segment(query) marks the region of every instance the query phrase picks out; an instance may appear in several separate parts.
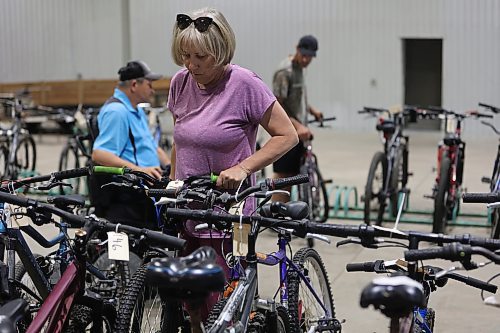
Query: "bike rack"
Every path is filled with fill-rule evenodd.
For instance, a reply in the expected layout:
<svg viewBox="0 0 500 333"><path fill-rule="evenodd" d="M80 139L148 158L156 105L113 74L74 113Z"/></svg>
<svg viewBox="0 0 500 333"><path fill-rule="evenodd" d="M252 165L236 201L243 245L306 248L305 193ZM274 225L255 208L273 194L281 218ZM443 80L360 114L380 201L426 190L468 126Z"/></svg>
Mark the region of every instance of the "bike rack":
<svg viewBox="0 0 500 333"><path fill-rule="evenodd" d="M363 208L358 201L358 192L356 187L352 186L344 186L332 184L327 190L329 200L330 210L329 219L354 220L363 221L364 217ZM453 226L476 227L491 227L491 214L489 210L487 214L467 213L459 213L460 205L455 205L451 221L448 222L448 225ZM409 195L407 198L406 203L399 223L424 224L433 225L432 217L433 211L423 210L414 210L410 209ZM396 218L391 215L391 208L389 203L386 213L383 220L389 222L394 222ZM461 198L461 193L458 193L457 197ZM402 193L400 193L399 200L401 200ZM470 218L475 218L481 220L474 220Z"/></svg>

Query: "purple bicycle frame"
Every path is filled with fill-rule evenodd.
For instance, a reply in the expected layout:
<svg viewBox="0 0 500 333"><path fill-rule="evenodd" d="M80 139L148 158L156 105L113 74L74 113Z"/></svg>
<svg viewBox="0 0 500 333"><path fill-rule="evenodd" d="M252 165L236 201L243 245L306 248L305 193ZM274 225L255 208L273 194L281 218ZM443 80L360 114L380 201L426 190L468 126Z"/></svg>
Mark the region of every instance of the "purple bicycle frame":
<svg viewBox="0 0 500 333"><path fill-rule="evenodd" d="M278 242L279 250L268 254L257 254L258 263L269 266L273 266L279 264L280 272L280 303L288 309L288 284L287 273L288 271L287 266L294 271L298 273L300 278L306 285L313 295L315 299L329 317L332 315L323 303L310 283L308 279L302 272L296 264L286 256L286 246L288 243L287 239L280 234Z"/></svg>
<svg viewBox="0 0 500 333"><path fill-rule="evenodd" d="M69 312L75 298L80 291L84 284L84 278L80 272L85 272L85 268L76 259L67 267L60 279L43 303L27 330L26 333L39 333L46 324L48 325L45 331L52 333L58 333L62 331L65 322L69 314Z"/></svg>

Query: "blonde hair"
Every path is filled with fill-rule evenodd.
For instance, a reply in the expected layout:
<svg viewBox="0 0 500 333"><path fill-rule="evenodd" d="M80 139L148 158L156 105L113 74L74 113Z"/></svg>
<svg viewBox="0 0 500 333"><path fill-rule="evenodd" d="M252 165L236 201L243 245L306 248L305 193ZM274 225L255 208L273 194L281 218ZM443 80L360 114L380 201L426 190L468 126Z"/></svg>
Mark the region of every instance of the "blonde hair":
<svg viewBox="0 0 500 333"><path fill-rule="evenodd" d="M183 57L185 46L190 45L200 50L203 53L213 56L215 60L215 66L222 66L228 64L233 58L236 45L235 35L232 29L222 13L212 8L204 8L192 12L189 16L194 20L199 17L208 17L212 18L213 22L205 32L200 32L196 29L194 24L190 24L186 29L182 30L178 27L176 22L173 29L173 38L171 48L172 56L175 63L180 66L184 66L184 61Z"/></svg>

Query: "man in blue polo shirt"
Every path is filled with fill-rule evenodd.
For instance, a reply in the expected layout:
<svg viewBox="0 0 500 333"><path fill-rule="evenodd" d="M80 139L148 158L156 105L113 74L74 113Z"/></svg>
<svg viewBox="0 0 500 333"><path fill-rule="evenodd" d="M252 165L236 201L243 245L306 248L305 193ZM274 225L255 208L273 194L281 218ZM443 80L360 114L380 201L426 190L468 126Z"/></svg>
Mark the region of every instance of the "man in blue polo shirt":
<svg viewBox="0 0 500 333"><path fill-rule="evenodd" d="M99 113L98 120L99 134L93 146L92 160L101 165L121 167L125 166L135 170L143 171L159 179L162 173L161 166L169 165L169 159L165 152L155 144L154 140L149 130L147 117L138 104L150 102L154 94L152 86L152 81L160 79L161 75L153 73L143 61L131 61L119 70L120 80L112 96L104 105Z"/></svg>
<svg viewBox="0 0 500 333"><path fill-rule="evenodd" d="M146 115L139 104L149 102L155 93L152 87L152 81L160 79L161 75L153 73L143 61L132 61L118 71L119 81L112 97L108 99L101 109L97 118L99 133L93 145L92 160L99 165L119 167L125 167L144 172L160 180L162 173L161 167L169 164L169 159L166 153L156 145L149 129ZM131 189L117 188L111 186L102 188L98 186L90 186L92 203L94 204L96 215L106 218L114 222L140 226L154 226L156 218L154 207L151 200ZM97 174L93 182L99 183Z"/></svg>

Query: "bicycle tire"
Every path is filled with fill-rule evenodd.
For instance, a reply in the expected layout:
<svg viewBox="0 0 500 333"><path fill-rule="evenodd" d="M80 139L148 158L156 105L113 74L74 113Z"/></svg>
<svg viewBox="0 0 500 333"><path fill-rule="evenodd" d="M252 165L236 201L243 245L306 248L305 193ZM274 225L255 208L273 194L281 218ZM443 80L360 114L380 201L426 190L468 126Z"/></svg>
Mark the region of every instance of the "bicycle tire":
<svg viewBox="0 0 500 333"><path fill-rule="evenodd" d="M8 151L7 147L2 145L1 147L0 145L0 179L4 179L4 175L5 175L7 171L8 157Z"/></svg>
<svg viewBox="0 0 500 333"><path fill-rule="evenodd" d="M326 269L322 260L318 252L311 248L301 248L293 257L293 261L302 272L325 306L326 310L330 312L329 316L325 312L321 306L312 295L307 295L310 291L304 281L302 281L297 271L289 269L287 273L289 292L289 300L288 309L290 320L290 327L291 331L296 333L309 331L309 322L321 319L331 319L335 318L335 313L334 302Z"/></svg>
<svg viewBox="0 0 500 333"><path fill-rule="evenodd" d="M382 223L383 212L385 209L385 200L383 192L387 171L387 161L385 153L381 152L376 152L372 158L368 174L363 201L364 201L364 222L369 225L372 224L372 218L371 216L374 211L377 211L377 217L374 224L381 225ZM382 168L381 174L378 172L380 167ZM378 188L373 187L378 183ZM376 206L373 206L375 200ZM379 213L382 209L382 214Z"/></svg>
<svg viewBox="0 0 500 333"><path fill-rule="evenodd" d="M500 239L500 210L498 209L493 209L491 213L491 222L492 226L491 231L491 238L496 239Z"/></svg>
<svg viewBox="0 0 500 333"><path fill-rule="evenodd" d="M68 142L61 152L59 160L58 169L60 171L71 169L75 169L80 168L80 163L78 153L78 149L72 145ZM66 194L76 194L80 193L81 178L80 177L69 180L72 187L62 186L59 187L59 193L63 195Z"/></svg>
<svg viewBox="0 0 500 333"><path fill-rule="evenodd" d="M15 179L18 176L20 171L34 171L36 166L36 144L32 136L28 135L20 139L18 145L15 149L15 160L16 172Z"/></svg>
<svg viewBox="0 0 500 333"><path fill-rule="evenodd" d="M218 300L214 305L210 311L208 316L206 320L205 327L207 331L213 327L216 321L219 317L221 314L223 309L227 303L228 298L225 297Z"/></svg>
<svg viewBox="0 0 500 333"><path fill-rule="evenodd" d="M95 332L110 333L115 332L113 328L116 317L116 310L110 303L105 303L101 312L95 315L93 308L80 304L75 304L71 307L68 319L62 331L64 333L74 333ZM102 327L98 328L94 327L93 319L94 315L101 316L102 320Z"/></svg>
<svg viewBox="0 0 500 333"><path fill-rule="evenodd" d="M398 204L399 202L399 191L402 187L403 172L404 168L403 161L404 161L403 154L404 148L399 147L394 158L393 167L391 171L390 180L391 189L390 190L391 196L390 194L391 210L392 214L395 218L397 216L399 208ZM399 185L401 182L401 187Z"/></svg>
<svg viewBox="0 0 500 333"><path fill-rule="evenodd" d="M448 212L450 208L448 204L448 199L449 181L450 175L451 161L446 152L442 154L441 163L439 172L440 176L439 180L436 194L434 200L433 226L432 233L443 233L445 232L448 216Z"/></svg>
<svg viewBox="0 0 500 333"><path fill-rule="evenodd" d="M119 333L128 333L132 332L136 333L143 332L143 327L148 327L148 330L154 332L165 332L167 327L171 327L175 330L171 332L178 332L177 325L167 324L167 320L172 320L179 316L170 316L167 312L167 303L161 300L159 293L157 288L148 286L145 281L147 268L147 265L141 265L137 270L121 297L114 332Z"/></svg>
<svg viewBox="0 0 500 333"><path fill-rule="evenodd" d="M408 162L409 157L409 153L407 144L404 144L403 147L403 153L402 172L402 188L405 188L408 182L409 174L408 168L409 166L409 160Z"/></svg>

